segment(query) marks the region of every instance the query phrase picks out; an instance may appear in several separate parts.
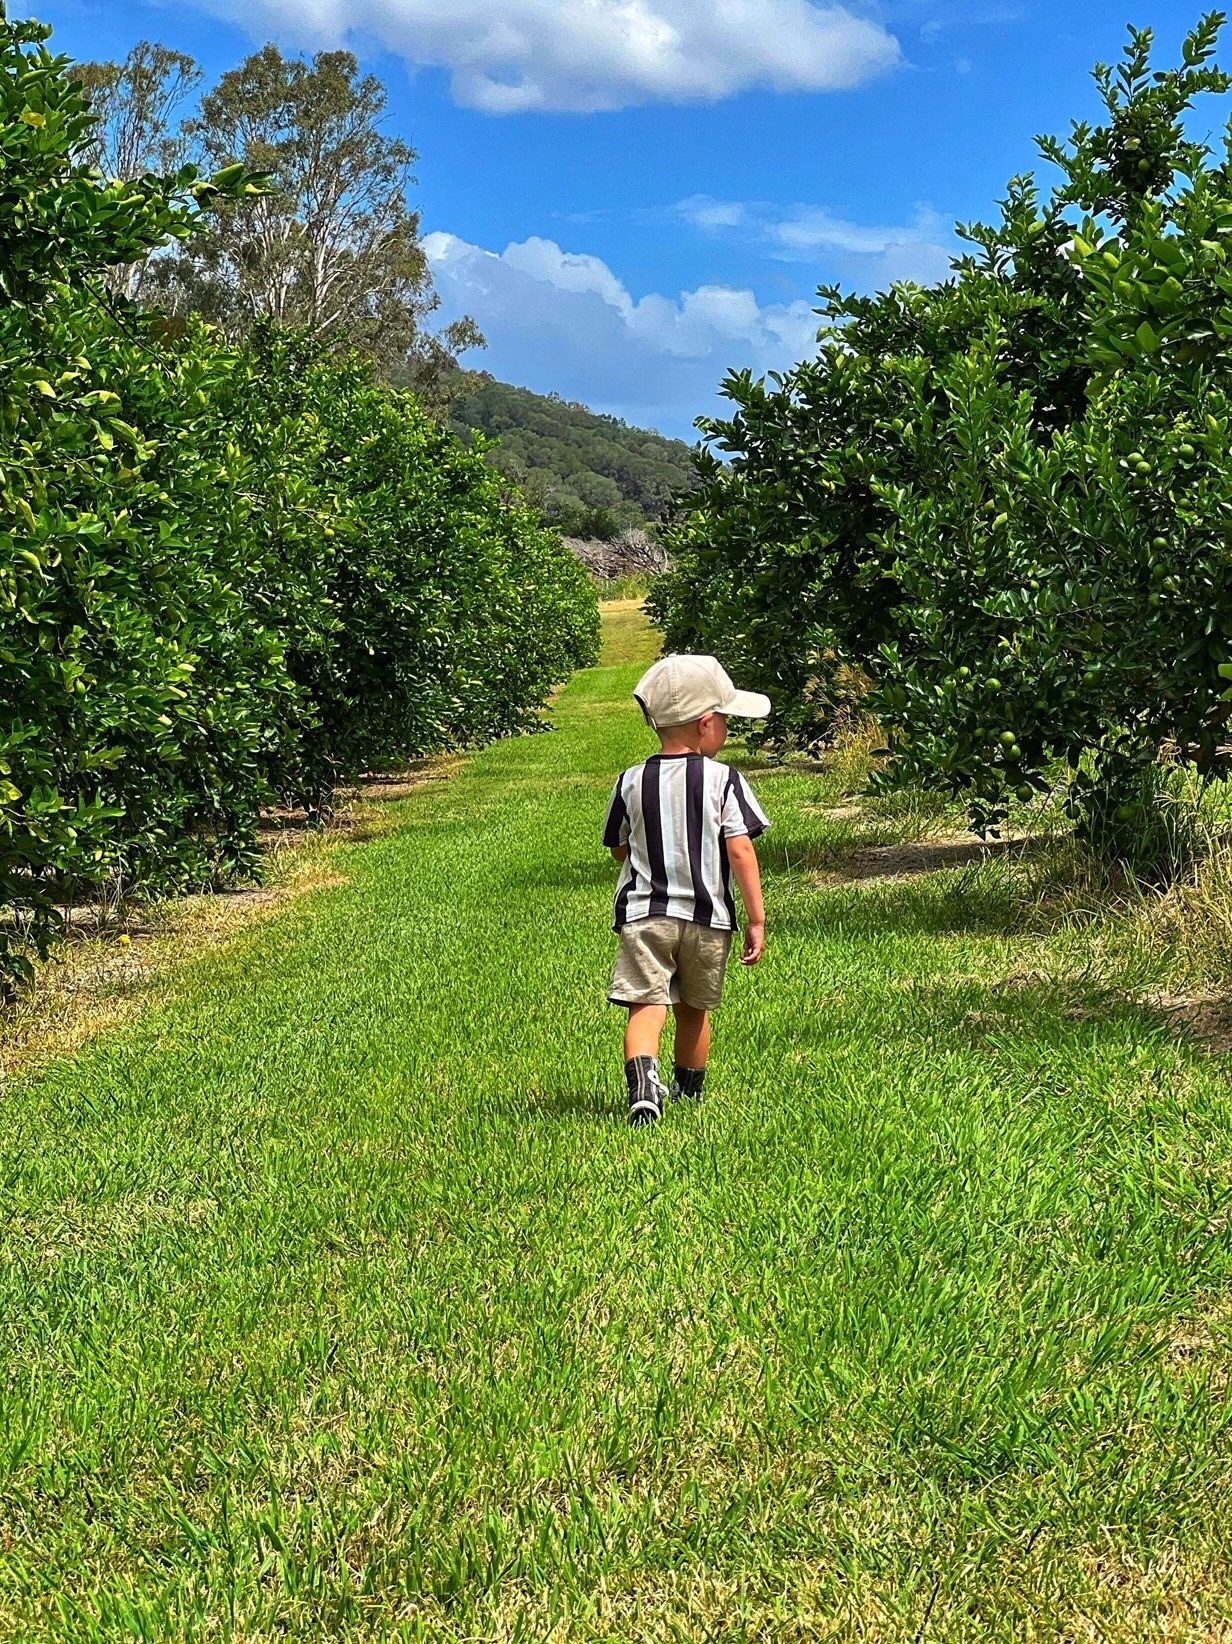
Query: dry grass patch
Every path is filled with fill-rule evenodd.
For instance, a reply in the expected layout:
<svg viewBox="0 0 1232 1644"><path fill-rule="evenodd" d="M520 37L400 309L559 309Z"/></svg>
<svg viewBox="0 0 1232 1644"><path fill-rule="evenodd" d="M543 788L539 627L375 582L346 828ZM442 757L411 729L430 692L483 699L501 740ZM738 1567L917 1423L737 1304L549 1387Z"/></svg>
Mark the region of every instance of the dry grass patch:
<svg viewBox="0 0 1232 1644"><path fill-rule="evenodd" d="M897 881L942 870L975 866L999 856L1022 851L1027 842L1018 838L983 840L972 834L950 834L902 845L873 846L853 852L838 869L824 870L818 876L821 883L853 883Z"/></svg>
<svg viewBox="0 0 1232 1644"><path fill-rule="evenodd" d="M1061 1619L1053 1636L1079 1644L1197 1644L1229 1644L1232 1639L1232 1568L1223 1557L1206 1560L1192 1553L1175 1550L1148 1561L1113 1548L1089 1561L1090 1596Z"/></svg>

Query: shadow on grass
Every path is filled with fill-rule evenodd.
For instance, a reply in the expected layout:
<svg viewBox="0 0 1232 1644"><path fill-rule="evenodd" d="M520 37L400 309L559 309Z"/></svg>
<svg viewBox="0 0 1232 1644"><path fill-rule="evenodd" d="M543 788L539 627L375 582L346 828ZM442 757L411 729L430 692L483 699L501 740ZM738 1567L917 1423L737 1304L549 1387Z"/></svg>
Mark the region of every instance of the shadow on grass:
<svg viewBox="0 0 1232 1644"><path fill-rule="evenodd" d="M771 880L770 899L774 905L773 928L776 935L814 936L828 926L839 925L854 940L955 935L1010 935L1027 931L1026 907L1002 890L954 874L952 883L940 888L925 881L868 885L864 890L857 883L837 884L818 900L795 898L775 903Z"/></svg>
<svg viewBox="0 0 1232 1644"><path fill-rule="evenodd" d="M599 856L583 861L555 861L529 866L521 882L525 885L557 890L587 890L598 887L607 889L614 899L620 870L604 850Z"/></svg>
<svg viewBox="0 0 1232 1644"><path fill-rule="evenodd" d="M803 869L833 873L838 880L857 882L913 878L949 869L979 867L1002 858L1012 862L1038 857L1046 847L1045 839L990 839L985 841L966 837L865 844L857 840L851 842L819 843L804 847L795 858L795 865Z"/></svg>
<svg viewBox="0 0 1232 1644"><path fill-rule="evenodd" d="M527 1095L525 1110L530 1116L548 1119L569 1119L590 1125L609 1126L616 1120L624 1120L626 1099L623 1086L618 1090L615 1076L610 1088L581 1087L565 1084L533 1089Z"/></svg>
<svg viewBox="0 0 1232 1644"><path fill-rule="evenodd" d="M1232 1050L1227 1012L1210 1015L1140 997L1095 978L1071 977L1052 978L1026 972L993 981L966 976L919 980L907 974L872 994L843 994L819 1001L816 1010L798 1015L792 1037L797 1056L809 1059L811 1040L823 1058L837 1037L880 1046L887 1058L923 1067L937 1056L975 1056L986 1069L1002 1069L1013 1087L1025 1083L1036 1092L1073 1091L1077 1073L1099 1049L1156 1053L1171 1045L1194 1063Z"/></svg>

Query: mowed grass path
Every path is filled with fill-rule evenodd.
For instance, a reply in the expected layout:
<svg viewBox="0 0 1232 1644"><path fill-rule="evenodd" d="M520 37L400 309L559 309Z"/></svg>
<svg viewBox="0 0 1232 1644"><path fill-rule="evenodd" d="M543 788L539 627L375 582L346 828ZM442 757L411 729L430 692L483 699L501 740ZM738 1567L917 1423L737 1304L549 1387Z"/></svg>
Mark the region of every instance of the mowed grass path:
<svg viewBox="0 0 1232 1644"><path fill-rule="evenodd" d="M641 668L638 618L621 613L611 635L631 660L579 675L554 710L556 732L498 745L404 803L399 833L338 852L343 882L294 904L184 975L171 1002L4 1099L1 1184L0 1637L9 1640L1172 1640L1232 1638L1228 1398L1232 1268L1232 1114L1226 1064L1176 1040L1149 1010L1084 995L1073 951L1019 933L995 876L954 870L874 884L831 884L815 871L844 844L831 779L798 769L752 771L777 827L765 842L772 953L758 973L733 972L709 1102L640 1133L624 1125L618 1015L606 1006L612 873L596 837L614 773L648 749L629 691Z"/></svg>

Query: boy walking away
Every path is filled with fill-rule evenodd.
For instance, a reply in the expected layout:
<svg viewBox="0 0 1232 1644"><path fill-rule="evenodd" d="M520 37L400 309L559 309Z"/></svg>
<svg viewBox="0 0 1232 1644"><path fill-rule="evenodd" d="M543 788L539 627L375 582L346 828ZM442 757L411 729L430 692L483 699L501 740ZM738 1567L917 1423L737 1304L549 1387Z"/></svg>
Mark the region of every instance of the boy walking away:
<svg viewBox="0 0 1232 1644"><path fill-rule="evenodd" d="M772 704L764 695L739 691L714 657L674 654L653 665L633 693L660 742L660 752L619 777L609 807L603 841L622 868L616 895L614 928L621 939L609 1000L629 1010L624 1052L631 1125L657 1123L668 1097L701 1101L710 1051L710 1013L720 1005L733 937L739 929L731 879L739 886L748 922L741 963L758 965L765 949L765 915L754 840L771 825L742 776L714 758L726 742L728 717L765 718ZM659 1045L670 1006L676 1017L674 1080L668 1089L659 1072Z"/></svg>

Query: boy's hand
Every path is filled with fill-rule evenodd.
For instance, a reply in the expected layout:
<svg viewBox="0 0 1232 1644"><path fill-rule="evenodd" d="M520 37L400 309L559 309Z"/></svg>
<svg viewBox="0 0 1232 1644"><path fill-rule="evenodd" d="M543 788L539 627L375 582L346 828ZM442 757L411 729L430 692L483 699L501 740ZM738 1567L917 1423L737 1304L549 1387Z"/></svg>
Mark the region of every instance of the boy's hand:
<svg viewBox="0 0 1232 1644"><path fill-rule="evenodd" d="M748 924L745 932L744 947L740 962L747 966L756 966L764 956L766 942L766 928L764 922L755 922Z"/></svg>

